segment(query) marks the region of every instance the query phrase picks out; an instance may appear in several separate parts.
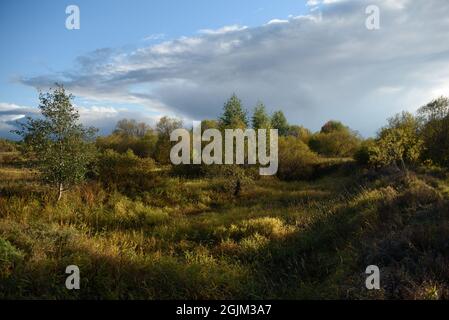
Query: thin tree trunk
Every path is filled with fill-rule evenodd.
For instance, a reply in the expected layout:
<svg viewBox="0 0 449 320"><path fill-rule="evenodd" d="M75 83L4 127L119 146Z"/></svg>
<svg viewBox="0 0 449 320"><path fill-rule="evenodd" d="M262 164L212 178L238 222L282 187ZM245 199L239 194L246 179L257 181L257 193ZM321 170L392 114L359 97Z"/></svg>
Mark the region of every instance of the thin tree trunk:
<svg viewBox="0 0 449 320"><path fill-rule="evenodd" d="M57 201L59 202L62 196L63 188L63 184L61 183L59 183L58 197Z"/></svg>

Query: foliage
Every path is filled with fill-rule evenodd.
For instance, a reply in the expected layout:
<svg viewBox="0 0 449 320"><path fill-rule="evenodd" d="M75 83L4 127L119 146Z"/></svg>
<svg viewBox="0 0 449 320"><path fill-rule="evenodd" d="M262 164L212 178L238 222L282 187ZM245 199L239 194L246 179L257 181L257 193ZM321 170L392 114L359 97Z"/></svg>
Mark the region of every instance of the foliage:
<svg viewBox="0 0 449 320"><path fill-rule="evenodd" d="M156 146L158 139L157 135L151 130L147 130L147 132L142 137L118 133L114 133L108 136L98 137L96 140L96 146L100 151L104 151L108 149L111 149L119 153L123 153L130 149L137 155L140 157L155 157L156 151Z"/></svg>
<svg viewBox="0 0 449 320"><path fill-rule="evenodd" d="M352 157L359 146L360 142L360 139L357 133L351 130L339 122L329 121L322 128L320 132L312 136L309 140L309 145L312 150L322 155L329 157Z"/></svg>
<svg viewBox="0 0 449 320"><path fill-rule="evenodd" d="M299 139L306 144L309 144L309 142L312 136L312 132L308 129L302 126L294 125L290 125L287 134L288 136L292 136Z"/></svg>
<svg viewBox="0 0 449 320"><path fill-rule="evenodd" d="M370 164L375 166L400 165L404 168L406 164L415 164L420 160L423 144L419 134L419 127L417 119L411 114L407 112L404 112L395 116L388 121L388 125L379 132L375 145L370 147Z"/></svg>
<svg viewBox="0 0 449 320"><path fill-rule="evenodd" d="M0 139L0 152L13 152L17 151L17 147L16 144L11 141L9 141L5 139Z"/></svg>
<svg viewBox="0 0 449 320"><path fill-rule="evenodd" d="M270 129L271 127L271 120L267 113L266 114L266 109L263 103L259 102L255 108L254 111L252 118L252 128L255 129Z"/></svg>
<svg viewBox="0 0 449 320"><path fill-rule="evenodd" d="M127 136L138 137L142 138L146 135L148 131L151 131L151 129L147 124L142 122L140 123L133 119L121 119L123 120L119 120L114 131L115 134Z"/></svg>
<svg viewBox="0 0 449 320"><path fill-rule="evenodd" d="M88 165L93 161L95 154L94 146L92 142L96 129L92 128L86 128L79 123L79 115L77 110L73 106L71 102L74 96L66 93L64 87L59 85L53 91L39 94L41 118L35 119L28 117L27 122L21 124L21 130L14 131L23 138L25 143L35 155L38 161L38 167L45 181L58 186L60 199L64 186L78 183L84 179L88 169Z"/></svg>
<svg viewBox="0 0 449 320"><path fill-rule="evenodd" d="M283 112L281 111L277 111L275 112L274 112L271 118L271 125L273 129L278 129L278 132L279 136L286 136L288 132L289 128L289 125L285 116Z"/></svg>
<svg viewBox="0 0 449 320"><path fill-rule="evenodd" d="M244 128L248 126L247 111L243 107L240 99L234 94L233 94L229 100L225 104L223 108L223 113L219 120L221 127L226 128L231 128L235 129L244 127Z"/></svg>
<svg viewBox="0 0 449 320"><path fill-rule="evenodd" d="M420 135L423 141L424 147L422 156L424 160L430 159L436 164L449 168L449 98L441 97L432 101L418 110L418 118L420 122L421 129L420 130Z"/></svg>
<svg viewBox="0 0 449 320"><path fill-rule="evenodd" d="M154 161L148 158L140 158L133 153L130 149L125 153L121 154L109 149L100 155L98 162L98 179L107 187L112 188L116 188L126 193L132 194L141 191L150 189L156 185L159 180Z"/></svg>
<svg viewBox="0 0 449 320"><path fill-rule="evenodd" d="M329 121L323 125L320 132L324 134L327 134L332 133L336 131L346 131L347 129L347 127L342 124L342 123L338 121L331 120Z"/></svg>
<svg viewBox="0 0 449 320"><path fill-rule="evenodd" d="M308 179L312 177L314 172L314 164L318 161L318 156L310 150L308 146L300 140L291 136L287 137L279 137L279 151L278 155L279 159L279 166L277 174L280 179L285 180L293 180Z"/></svg>
<svg viewBox="0 0 449 320"><path fill-rule="evenodd" d="M171 132L178 128L182 128L182 121L177 119L171 118L164 116L159 121L156 126L156 131L158 135L158 139L155 148L155 158L158 163L163 164L170 164L170 151L173 145L173 144L170 140L170 136Z"/></svg>

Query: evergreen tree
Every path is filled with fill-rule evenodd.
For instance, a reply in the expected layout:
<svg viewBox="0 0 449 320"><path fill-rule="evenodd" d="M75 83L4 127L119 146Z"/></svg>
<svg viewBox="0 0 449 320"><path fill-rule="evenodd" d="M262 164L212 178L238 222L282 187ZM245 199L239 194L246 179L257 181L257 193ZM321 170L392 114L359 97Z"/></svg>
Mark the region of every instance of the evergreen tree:
<svg viewBox="0 0 449 320"><path fill-rule="evenodd" d="M273 113L271 120L271 124L272 128L277 129L278 129L278 134L281 136L286 136L288 133L289 129L289 125L285 116L282 111L277 111Z"/></svg>
<svg viewBox="0 0 449 320"><path fill-rule="evenodd" d="M265 107L263 103L258 103L254 110L254 112L252 118L252 125L253 129L269 129L271 126L271 122L270 118L266 112L266 111Z"/></svg>
<svg viewBox="0 0 449 320"><path fill-rule="evenodd" d="M232 128L240 128L248 126L247 113L242 106L241 101L234 93L229 100L225 103L222 116L219 119L221 127Z"/></svg>

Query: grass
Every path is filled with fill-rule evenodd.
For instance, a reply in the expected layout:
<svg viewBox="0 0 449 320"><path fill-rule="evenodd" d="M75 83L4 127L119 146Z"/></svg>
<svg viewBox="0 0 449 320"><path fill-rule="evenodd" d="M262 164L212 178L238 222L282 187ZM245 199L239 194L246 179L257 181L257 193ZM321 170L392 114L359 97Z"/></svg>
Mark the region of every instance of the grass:
<svg viewBox="0 0 449 320"><path fill-rule="evenodd" d="M223 181L217 178L203 179L184 179L167 176L160 186L131 196L105 189L96 182L89 182L67 192L60 203L55 203L52 189L40 184L32 170L9 165L0 169L0 298L89 299L394 299L448 299L449 251L446 240L449 229L448 180L442 177L435 178L426 173L368 178L366 174L349 170L334 170L312 181L285 182L272 178L263 178L244 189L240 197L234 198L222 190ZM381 268L381 291L368 291L365 287L365 268L373 263ZM65 288L65 267L74 264L81 269L81 290L70 291Z"/></svg>

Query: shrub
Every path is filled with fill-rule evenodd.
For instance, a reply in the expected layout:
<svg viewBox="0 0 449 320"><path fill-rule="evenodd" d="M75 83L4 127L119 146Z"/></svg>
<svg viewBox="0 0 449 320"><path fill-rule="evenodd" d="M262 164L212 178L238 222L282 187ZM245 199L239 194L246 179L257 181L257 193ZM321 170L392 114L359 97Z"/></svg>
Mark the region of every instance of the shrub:
<svg viewBox="0 0 449 320"><path fill-rule="evenodd" d="M359 147L355 152L354 157L358 164L363 165L368 165L372 156L372 151L375 145L375 141L372 139L367 139L362 142Z"/></svg>
<svg viewBox="0 0 449 320"><path fill-rule="evenodd" d="M13 152L17 151L17 148L15 144L11 141L9 141L5 139L0 139L0 152Z"/></svg>
<svg viewBox="0 0 449 320"><path fill-rule="evenodd" d="M157 135L150 130L148 130L142 137L127 135L120 133L114 133L108 136L102 137L97 137L96 144L99 150L104 151L108 149L111 149L119 153L124 153L128 150L132 150L134 154L138 155L140 157L154 157L157 140Z"/></svg>
<svg viewBox="0 0 449 320"><path fill-rule="evenodd" d="M4 277L9 275L12 269L19 262L23 259L24 255L21 251L16 248L9 242L1 238L0 239L0 278Z"/></svg>
<svg viewBox="0 0 449 320"><path fill-rule="evenodd" d="M326 132L321 132L312 136L309 142L309 145L312 150L322 155L330 157L352 157L356 151L360 144L360 140L356 133L353 132L348 129L343 130L333 131L328 133Z"/></svg>
<svg viewBox="0 0 449 320"><path fill-rule="evenodd" d="M406 164L415 164L420 160L422 149L422 141L418 133L419 126L417 120L411 113L404 112L389 119L389 124L381 130L374 144L369 147L368 153L370 158L369 163L374 166L379 167L387 166L392 164L397 166L399 162L404 169Z"/></svg>
<svg viewBox="0 0 449 320"><path fill-rule="evenodd" d="M291 180L308 179L312 177L314 171L313 166L318 160L318 156L310 150L308 146L300 140L290 136L291 137L279 137L279 166L277 174L280 179L285 180Z"/></svg>
<svg viewBox="0 0 449 320"><path fill-rule="evenodd" d="M98 175L99 180L107 187L114 187L129 194L129 193L141 191L149 189L155 186L159 180L155 171L156 169L154 161L149 158L140 158L137 156L130 150L123 154L121 154L109 149L100 155L97 167Z"/></svg>
<svg viewBox="0 0 449 320"><path fill-rule="evenodd" d="M420 130L420 135L423 140L424 147L422 156L424 160L430 159L436 164L449 168L449 134L448 136L449 129L449 98L441 97L418 109L418 113L421 127Z"/></svg>

